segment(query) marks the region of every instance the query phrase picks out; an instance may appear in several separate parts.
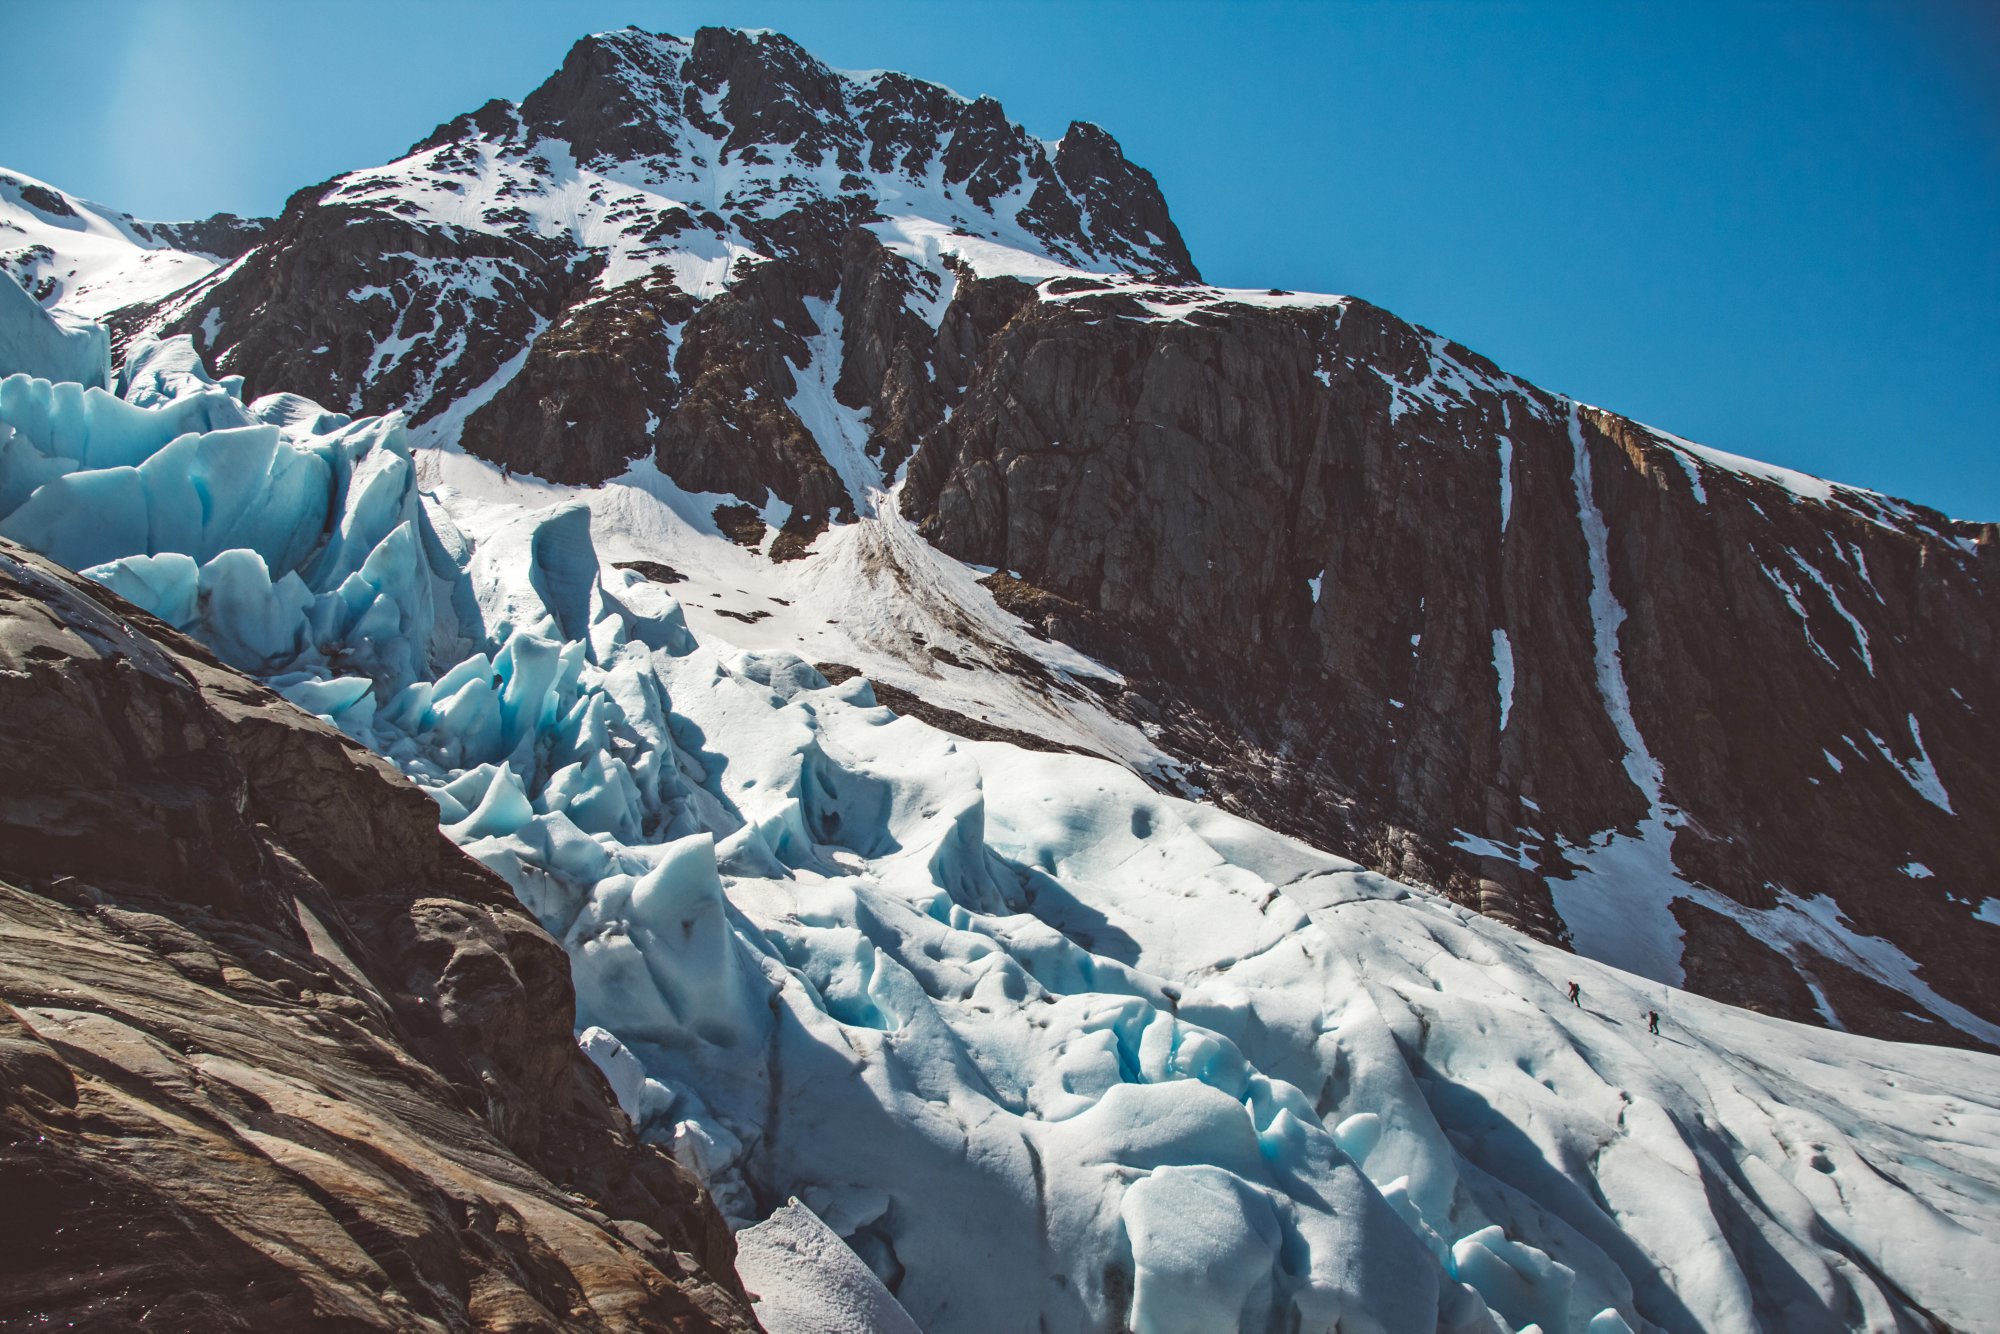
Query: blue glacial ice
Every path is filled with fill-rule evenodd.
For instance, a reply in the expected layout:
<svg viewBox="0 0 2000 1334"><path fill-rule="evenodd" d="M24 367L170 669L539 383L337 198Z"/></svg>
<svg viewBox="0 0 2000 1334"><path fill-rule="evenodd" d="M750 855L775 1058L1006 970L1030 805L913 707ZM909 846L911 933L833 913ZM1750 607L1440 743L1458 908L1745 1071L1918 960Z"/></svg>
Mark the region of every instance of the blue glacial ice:
<svg viewBox="0 0 2000 1334"><path fill-rule="evenodd" d="M0 533L72 564L390 758L437 802L444 833L505 879L572 957L580 1039L638 1125L705 1179L734 1224L755 1224L796 1196L931 1330L1577 1331L1883 1327L1914 1303L1967 1327L1982 1309L1980 1243L2000 1225L2000 1062L1796 1029L1548 950L1449 904L1202 806L1162 796L1110 762L961 740L878 706L864 678L835 685L794 654L696 641L668 589L599 562L581 503L528 510L426 492L399 419L351 420L282 394L246 404L175 339L131 350L121 393L15 374L0 383ZM1550 1003L1574 976L1596 1008ZM1652 1040L1640 1017L1657 1007L1675 1036Z"/></svg>
<svg viewBox="0 0 2000 1334"><path fill-rule="evenodd" d="M60 320L46 311L18 285L10 280L0 287L0 366L9 373L22 372L49 380L103 388L110 382L110 343L108 330L95 323Z"/></svg>

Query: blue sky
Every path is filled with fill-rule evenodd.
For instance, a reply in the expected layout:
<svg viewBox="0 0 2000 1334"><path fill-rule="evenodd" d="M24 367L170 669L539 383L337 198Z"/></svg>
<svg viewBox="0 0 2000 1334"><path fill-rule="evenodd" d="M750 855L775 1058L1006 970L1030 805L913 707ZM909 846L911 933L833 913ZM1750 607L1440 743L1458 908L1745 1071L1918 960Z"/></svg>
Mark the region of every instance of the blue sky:
<svg viewBox="0 0 2000 1334"><path fill-rule="evenodd" d="M377 0L306 4L213 0L67 0L10 7L0 66L0 162L145 217L274 211L291 189L392 157L456 112L532 89L583 31L629 24L683 34L704 23L777 27L843 68L893 67L999 100L1034 133L1055 138L1072 118L1098 121L1158 176L1197 261L1212 282L1355 293L1460 340L1527 378L1706 443L1922 501L1960 517L2000 520L2000 4L1242 3L891 3Z"/></svg>

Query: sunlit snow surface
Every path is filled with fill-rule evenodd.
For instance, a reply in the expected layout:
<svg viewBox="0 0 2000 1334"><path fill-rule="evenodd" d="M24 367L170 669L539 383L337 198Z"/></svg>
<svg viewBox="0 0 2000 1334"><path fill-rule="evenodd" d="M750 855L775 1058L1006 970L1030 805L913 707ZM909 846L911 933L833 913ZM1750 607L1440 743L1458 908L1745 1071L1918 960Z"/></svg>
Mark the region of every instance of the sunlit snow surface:
<svg viewBox="0 0 2000 1334"><path fill-rule="evenodd" d="M0 531L80 567L388 755L438 800L446 833L503 876L572 954L583 1040L642 1127L706 1177L735 1223L752 1223L796 1195L855 1249L925 1330L1590 1330L1894 1329L1917 1306L1962 1329L1991 1322L1991 1262L2000 1228L2000 1060L1808 1029L1710 1002L1541 946L1466 911L1206 807L1159 795L1120 763L957 739L876 706L865 679L832 686L782 639L826 660L857 646L844 623L865 613L914 636L942 631L927 598L976 600L972 573L933 554L909 607L855 605L905 532L888 523L842 529L785 580L824 596L775 602L752 577L758 559L714 536L702 501L642 473L576 500L508 482L461 455L426 454L430 493L396 420L352 421L286 395L243 405L176 340L134 352L124 398L15 376L0 384ZM593 524L622 546L687 567L686 584L655 585L600 558ZM959 641L1000 643L1009 632L995 609ZM778 615L751 624L717 614L756 596ZM972 675L934 683L951 698L978 694ZM1106 754L1145 743L1103 732ZM1102 671L1077 657L1050 671Z"/></svg>
<svg viewBox="0 0 2000 1334"><path fill-rule="evenodd" d="M49 307L67 316L95 319L133 304L155 301L219 268L217 258L175 249L135 218L64 192L16 171L0 171L0 268Z"/></svg>
<svg viewBox="0 0 2000 1334"><path fill-rule="evenodd" d="M768 1334L918 1334L914 1324L873 1272L866 1267L841 1238L794 1198L761 1222L736 1233L738 1274L755 1301L758 1318Z"/></svg>

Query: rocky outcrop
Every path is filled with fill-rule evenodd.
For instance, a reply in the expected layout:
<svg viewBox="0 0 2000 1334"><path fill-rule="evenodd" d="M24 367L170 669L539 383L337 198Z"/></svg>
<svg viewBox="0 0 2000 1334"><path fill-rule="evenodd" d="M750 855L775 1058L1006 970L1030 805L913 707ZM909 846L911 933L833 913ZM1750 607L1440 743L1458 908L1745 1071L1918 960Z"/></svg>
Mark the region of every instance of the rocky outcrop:
<svg viewBox="0 0 2000 1334"><path fill-rule="evenodd" d="M684 488L783 500L804 532L854 502L788 403L818 323L801 303L850 290L843 273L887 254L866 227L933 195L936 218L975 236L1002 231L1071 261L1186 281L1198 276L1155 181L1095 125L1074 124L1058 146L1035 140L990 98L969 99L901 74L840 74L778 34L704 28L688 40L624 29L579 40L557 72L518 105L497 100L442 125L400 161L298 192L275 223L226 226L217 218L182 238L236 257L254 232L259 244L210 280L115 323L122 340L140 332L189 333L215 370L245 376L247 393L294 391L359 414L404 410L419 427L470 399L459 441L474 454L560 482L604 481L647 452ZM912 393L923 366L901 365L894 393ZM900 462L915 433L888 450ZM884 298L901 309L908 285Z"/></svg>
<svg viewBox="0 0 2000 1334"><path fill-rule="evenodd" d="M1053 158L1053 178L1039 182L1029 208L1051 235L1060 236L1076 231L1086 235L1094 248L1139 259L1128 238L1157 236L1166 262L1151 270L1164 280L1184 282L1200 280L1195 264L1168 213L1167 206L1151 174L1125 158L1119 145L1104 129L1087 122L1071 122Z"/></svg>
<svg viewBox="0 0 2000 1334"><path fill-rule="evenodd" d="M688 490L738 495L759 503L774 495L792 506L801 523L821 520L843 506L852 518L852 499L815 439L789 403L798 390L797 372L814 360L808 339L821 331L806 302L831 298L837 288L841 210L828 207L790 218L782 239L789 257L749 268L731 287L707 302L687 324L676 364L682 391L651 438L655 459L662 471Z"/></svg>
<svg viewBox="0 0 2000 1334"><path fill-rule="evenodd" d="M570 1040L573 1000L564 955L498 881L442 838L433 806L386 764L105 591L13 546L0 543L0 1193L8 1202L0 1264L0 1324L93 1327L754 1330L723 1225L696 1184L666 1155L635 1142L604 1081Z"/></svg>
<svg viewBox="0 0 2000 1334"><path fill-rule="evenodd" d="M190 334L207 362L219 372L244 376L247 393L295 392L358 414L405 410L421 423L487 383L588 285L592 262L567 241L447 226L344 203L341 182L296 193L254 250L191 292L167 299L152 323L120 321L120 330Z"/></svg>
<svg viewBox="0 0 2000 1334"><path fill-rule="evenodd" d="M1197 781L1264 821L1353 853L1557 940L1567 934L1550 889L1576 876L1577 854L1615 832L1638 838L1654 815L1680 878L1755 916L1823 894L1855 929L1921 960L1926 983L1981 1016L2000 1018L2000 1003L1974 913L2000 843L1999 697L1990 671L2000 627L1986 585L1993 549L1925 510L1704 457L1634 423L1534 390L1466 351L1360 302L1259 305L1197 293L1053 290L1023 305L1012 282L997 292L1016 313L983 343L969 388L920 445L902 503L951 554L1016 573L987 581L1004 606L1127 673L1128 698L1111 701L1196 765ZM1681 954L1688 984L1802 1018L1827 1017L1797 979L1812 978L1839 1021L1893 1036L1964 1040L1907 1002L1888 1006L1841 951L1742 936L1735 951L1702 947L1726 934L1705 922ZM1770 964L1789 981L1746 988Z"/></svg>
<svg viewBox="0 0 2000 1334"><path fill-rule="evenodd" d="M226 260L237 258L262 241L273 223L269 218L245 218L225 212L192 222L134 222L131 229L143 239L156 239L174 248Z"/></svg>
<svg viewBox="0 0 2000 1334"><path fill-rule="evenodd" d="M675 342L667 334L692 316L695 304L666 277L639 279L562 311L555 324L535 340L520 371L492 399L469 414L460 441L472 453L514 469L565 483L594 481L617 475L632 458L643 455L663 412L671 414L682 393L671 362Z"/></svg>

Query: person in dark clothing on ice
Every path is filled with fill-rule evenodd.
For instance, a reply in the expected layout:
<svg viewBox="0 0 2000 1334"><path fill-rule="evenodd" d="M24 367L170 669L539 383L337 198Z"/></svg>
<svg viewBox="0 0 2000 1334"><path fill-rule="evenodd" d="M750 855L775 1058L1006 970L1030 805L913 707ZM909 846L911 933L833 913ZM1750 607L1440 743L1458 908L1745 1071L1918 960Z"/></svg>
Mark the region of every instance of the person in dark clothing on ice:
<svg viewBox="0 0 2000 1334"><path fill-rule="evenodd" d="M1567 988L1567 997L1570 1002L1580 1008L1579 984L1574 981L1569 981Z"/></svg>
<svg viewBox="0 0 2000 1334"><path fill-rule="evenodd" d="M1649 1010L1647 1017L1649 1033L1656 1036L1659 1034L1659 1016L1657 1011Z"/></svg>

